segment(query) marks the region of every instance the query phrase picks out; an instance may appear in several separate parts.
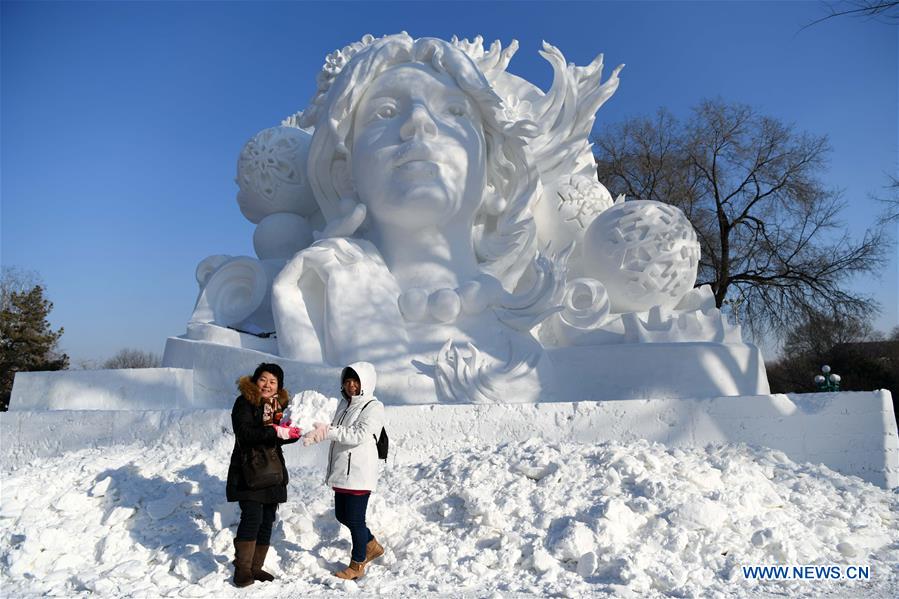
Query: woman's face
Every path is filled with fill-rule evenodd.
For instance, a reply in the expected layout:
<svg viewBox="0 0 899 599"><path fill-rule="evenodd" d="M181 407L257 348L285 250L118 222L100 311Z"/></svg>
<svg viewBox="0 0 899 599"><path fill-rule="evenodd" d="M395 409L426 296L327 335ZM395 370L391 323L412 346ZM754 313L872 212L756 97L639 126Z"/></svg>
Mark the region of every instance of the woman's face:
<svg viewBox="0 0 899 599"><path fill-rule="evenodd" d="M348 397L358 396L361 389L361 385L359 381L352 378L347 378L343 383L343 389L345 393Z"/></svg>
<svg viewBox="0 0 899 599"><path fill-rule="evenodd" d="M256 381L256 384L261 393L264 398L269 398L275 395L278 391L278 382L276 377L272 374L267 372L263 372Z"/></svg>
<svg viewBox="0 0 899 599"><path fill-rule="evenodd" d="M361 202L366 204L373 219L406 228L443 224L463 210L466 217L473 215L482 198L485 182L486 147L480 113L473 102L448 75L418 63L391 67L372 82L356 110L354 118L351 155L353 182Z"/></svg>

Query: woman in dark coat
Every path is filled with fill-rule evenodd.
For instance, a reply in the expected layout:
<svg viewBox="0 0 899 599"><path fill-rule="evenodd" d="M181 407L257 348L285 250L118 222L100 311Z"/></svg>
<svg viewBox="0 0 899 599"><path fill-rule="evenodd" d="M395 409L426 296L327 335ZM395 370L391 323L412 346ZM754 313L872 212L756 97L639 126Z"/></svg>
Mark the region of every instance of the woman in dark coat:
<svg viewBox="0 0 899 599"><path fill-rule="evenodd" d="M289 393L283 387L284 371L276 364L263 363L259 365L252 376L241 377L237 384L241 394L235 401L231 416L235 440L228 473L226 495L229 502L240 502L241 516L235 539L234 584L241 588L256 581L271 581L275 577L261 569L269 547L272 528L278 504L286 501L288 476L281 445L295 442L300 436L300 428L290 426L290 422L281 422L281 415L289 400ZM279 462L282 476L280 482L259 488L258 482L246 480L243 467L243 455L265 454L269 447L268 455Z"/></svg>

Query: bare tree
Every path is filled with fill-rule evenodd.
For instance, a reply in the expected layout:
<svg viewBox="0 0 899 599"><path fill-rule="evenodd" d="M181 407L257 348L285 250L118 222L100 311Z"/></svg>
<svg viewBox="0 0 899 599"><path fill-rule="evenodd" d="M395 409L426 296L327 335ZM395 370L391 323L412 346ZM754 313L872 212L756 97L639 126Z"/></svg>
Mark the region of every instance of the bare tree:
<svg viewBox="0 0 899 599"><path fill-rule="evenodd" d="M102 369L121 369L144 368L155 368L160 366L161 361L158 355L151 352L147 352L135 349L126 348L121 350L102 364Z"/></svg>
<svg viewBox="0 0 899 599"><path fill-rule="evenodd" d="M864 17L887 23L895 24L899 19L899 0L843 0L839 2L826 2L828 14L811 22L801 29L804 29L833 18L845 16Z"/></svg>
<svg viewBox="0 0 899 599"><path fill-rule="evenodd" d="M772 393L815 391L814 375L821 374L821 367L826 364L842 377L840 388L844 390L856 390L889 389L894 392L894 406L897 398L895 394L899 387L899 339L888 340L883 333L874 329L870 320L860 318L843 320L824 314L812 314L787 332L782 356L776 361L765 364ZM890 334L895 336L899 330Z"/></svg>
<svg viewBox="0 0 899 599"><path fill-rule="evenodd" d="M853 239L845 232L837 218L842 205L838 192L827 188L820 180L830 149L826 138L797 131L774 118L761 115L748 106L717 101L703 101L683 123L662 108L654 118L635 118L605 130L595 144L598 177L614 195L624 192L629 199L654 200L673 204L683 209L698 233L702 251L697 286L710 284L718 306L736 305L751 333L758 338L770 333L781 339L788 325L815 313L831 314L838 318L856 318L878 311L876 302L851 291L845 285L850 276L875 272L883 264L885 252L883 234L879 227L868 230L861 239Z"/></svg>
<svg viewBox="0 0 899 599"><path fill-rule="evenodd" d="M884 334L874 329L870 320L855 318L841 320L825 314L810 314L807 318L790 329L785 338L783 349L783 355L793 359L798 356L809 356L823 363L824 357L833 347L843 344L884 340Z"/></svg>
<svg viewBox="0 0 899 599"><path fill-rule="evenodd" d="M886 186L887 192L887 196L882 198L876 198L884 204L885 211L881 218L881 222L885 224L899 222L899 179L890 175L890 183Z"/></svg>

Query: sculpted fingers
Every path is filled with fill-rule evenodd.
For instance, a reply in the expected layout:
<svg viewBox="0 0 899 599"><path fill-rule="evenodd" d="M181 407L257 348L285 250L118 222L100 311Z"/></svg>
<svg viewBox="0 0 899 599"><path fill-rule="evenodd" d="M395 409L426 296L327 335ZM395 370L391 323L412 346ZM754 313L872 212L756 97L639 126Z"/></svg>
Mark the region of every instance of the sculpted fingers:
<svg viewBox="0 0 899 599"><path fill-rule="evenodd" d="M356 204L349 213L341 217L330 222L323 231L317 231L313 233L314 238L317 240L333 237L348 237L355 233L362 224L365 219L367 211L365 204Z"/></svg>

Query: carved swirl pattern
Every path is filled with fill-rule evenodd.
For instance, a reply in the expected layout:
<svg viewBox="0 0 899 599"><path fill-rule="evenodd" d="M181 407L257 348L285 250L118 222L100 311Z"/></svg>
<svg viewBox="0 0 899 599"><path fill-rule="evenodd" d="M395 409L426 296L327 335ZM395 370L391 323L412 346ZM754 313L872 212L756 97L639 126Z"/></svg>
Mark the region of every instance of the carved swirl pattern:
<svg viewBox="0 0 899 599"><path fill-rule="evenodd" d="M580 278L569 281L566 285L562 301L563 308L559 316L564 322L574 328L581 330L595 329L604 323L608 316L611 308L609 298L605 288L599 281L589 278Z"/></svg>
<svg viewBox="0 0 899 599"><path fill-rule="evenodd" d="M233 326L244 320L254 313L266 297L269 286L269 278L263 266L258 260L247 257L240 257L230 260L220 267L209 277L208 282L200 294L194 320L210 322L224 326Z"/></svg>

